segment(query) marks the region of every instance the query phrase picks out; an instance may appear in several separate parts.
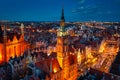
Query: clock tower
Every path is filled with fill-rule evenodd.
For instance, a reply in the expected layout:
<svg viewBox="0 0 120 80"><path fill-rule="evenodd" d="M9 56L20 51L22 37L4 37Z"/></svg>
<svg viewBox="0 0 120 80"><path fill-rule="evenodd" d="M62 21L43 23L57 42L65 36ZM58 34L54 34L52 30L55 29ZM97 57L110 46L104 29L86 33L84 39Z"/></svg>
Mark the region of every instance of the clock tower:
<svg viewBox="0 0 120 80"><path fill-rule="evenodd" d="M56 44L57 50L57 58L59 63L62 69L63 67L63 59L68 53L68 37L65 30L64 26L65 26L64 12L64 10L62 7L62 14L60 24L60 29L57 34L57 46Z"/></svg>

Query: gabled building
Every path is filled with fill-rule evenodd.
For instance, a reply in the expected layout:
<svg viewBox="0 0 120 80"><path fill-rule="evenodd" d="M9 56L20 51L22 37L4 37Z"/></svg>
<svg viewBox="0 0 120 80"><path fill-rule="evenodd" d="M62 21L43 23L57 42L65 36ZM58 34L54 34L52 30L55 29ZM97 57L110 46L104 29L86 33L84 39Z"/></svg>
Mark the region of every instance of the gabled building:
<svg viewBox="0 0 120 80"><path fill-rule="evenodd" d="M21 24L21 34L16 33L12 32L9 32L6 30L6 26L4 26L4 30L2 30L1 26L0 29L0 64L2 64L6 62L9 62L7 61L11 58L10 57L14 58L15 56L18 57L22 55L23 55L24 51L28 48L28 44L24 39L24 31L23 30L24 26L25 25Z"/></svg>

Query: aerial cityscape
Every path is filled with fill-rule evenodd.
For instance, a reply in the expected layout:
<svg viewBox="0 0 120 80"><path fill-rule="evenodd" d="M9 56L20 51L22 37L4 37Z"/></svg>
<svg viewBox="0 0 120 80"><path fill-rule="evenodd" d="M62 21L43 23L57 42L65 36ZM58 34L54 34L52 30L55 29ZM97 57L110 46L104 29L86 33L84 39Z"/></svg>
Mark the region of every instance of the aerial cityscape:
<svg viewBox="0 0 120 80"><path fill-rule="evenodd" d="M54 1L46 0L33 0L35 1L29 0L1 0L0 10L0 80L120 80L120 10L119 12L120 4L119 0L88 0L52 0Z"/></svg>

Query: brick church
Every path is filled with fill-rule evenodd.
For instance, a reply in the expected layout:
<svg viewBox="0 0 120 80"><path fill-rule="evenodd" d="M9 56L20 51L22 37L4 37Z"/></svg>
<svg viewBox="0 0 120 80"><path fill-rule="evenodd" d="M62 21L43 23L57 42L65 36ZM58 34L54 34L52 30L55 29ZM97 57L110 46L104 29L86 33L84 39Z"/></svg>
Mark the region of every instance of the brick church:
<svg viewBox="0 0 120 80"><path fill-rule="evenodd" d="M6 62L9 62L7 61L11 58L10 57L14 58L16 56L17 57L22 56L24 52L27 48L28 47L28 43L24 40L24 28L23 30L24 26L25 25L21 24L21 34L16 33L7 31L6 28L6 26L3 27L3 30L1 25L0 30L0 64L2 64Z"/></svg>

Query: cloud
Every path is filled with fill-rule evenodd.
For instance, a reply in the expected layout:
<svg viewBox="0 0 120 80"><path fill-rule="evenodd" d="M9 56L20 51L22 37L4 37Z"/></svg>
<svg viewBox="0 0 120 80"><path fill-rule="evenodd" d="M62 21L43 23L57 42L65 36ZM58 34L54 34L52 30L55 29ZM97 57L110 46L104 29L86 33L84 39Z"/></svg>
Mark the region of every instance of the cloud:
<svg viewBox="0 0 120 80"><path fill-rule="evenodd" d="M82 10L85 8L85 7L82 6L77 9Z"/></svg>
<svg viewBox="0 0 120 80"><path fill-rule="evenodd" d="M76 10L72 10L72 13L76 13L78 11Z"/></svg>
<svg viewBox="0 0 120 80"><path fill-rule="evenodd" d="M92 6L88 5L87 6L83 6L79 7L71 12L75 13L86 14L86 13L90 14L91 13L96 13L94 12L98 11L98 6L96 5Z"/></svg>
<svg viewBox="0 0 120 80"><path fill-rule="evenodd" d="M76 0L78 1L78 5L76 9L72 10L72 13L76 13L76 15L78 15L82 20L83 18L83 17L87 19L91 19L106 20L119 20L120 18L120 9L119 11L120 7L120 0Z"/></svg>
<svg viewBox="0 0 120 80"><path fill-rule="evenodd" d="M79 0L78 3L79 4L83 4L87 1L85 0Z"/></svg>

